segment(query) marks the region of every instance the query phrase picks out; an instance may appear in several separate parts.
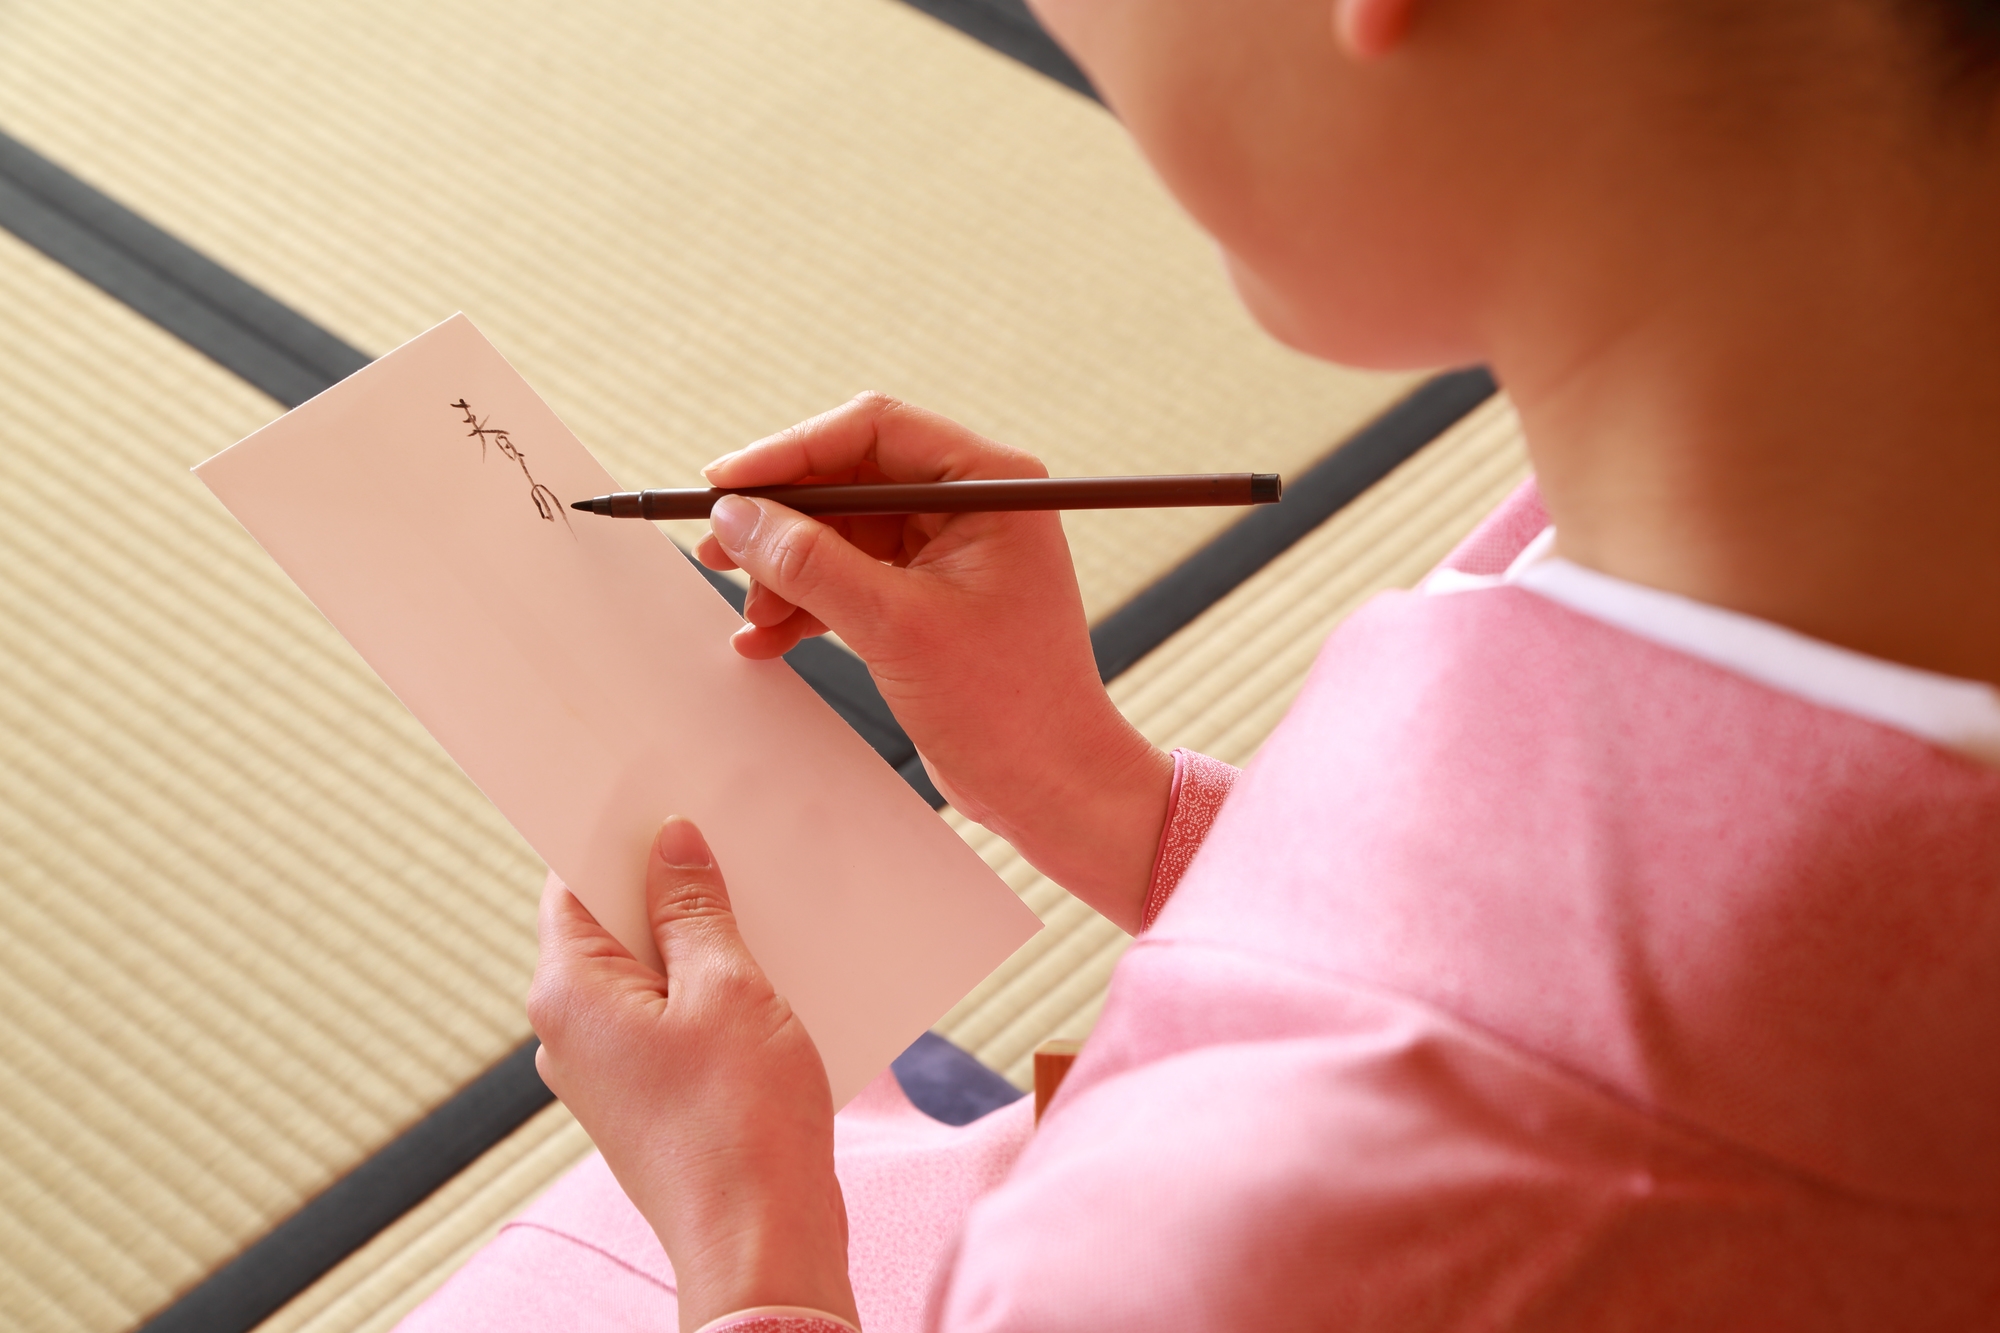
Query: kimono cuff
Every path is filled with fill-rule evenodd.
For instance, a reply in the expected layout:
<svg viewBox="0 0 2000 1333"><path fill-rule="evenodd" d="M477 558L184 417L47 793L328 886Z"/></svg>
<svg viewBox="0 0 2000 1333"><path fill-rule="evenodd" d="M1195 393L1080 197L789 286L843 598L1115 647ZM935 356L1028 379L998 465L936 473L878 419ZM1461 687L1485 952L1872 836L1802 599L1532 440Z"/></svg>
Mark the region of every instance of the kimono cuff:
<svg viewBox="0 0 2000 1333"><path fill-rule="evenodd" d="M1187 749L1173 750L1174 774L1167 813L1146 896L1141 928L1150 928L1169 899L1212 826L1240 771L1227 763Z"/></svg>
<svg viewBox="0 0 2000 1333"><path fill-rule="evenodd" d="M788 1306L763 1306L738 1311L707 1322L695 1333L861 1333L857 1326L839 1317L809 1308Z"/></svg>

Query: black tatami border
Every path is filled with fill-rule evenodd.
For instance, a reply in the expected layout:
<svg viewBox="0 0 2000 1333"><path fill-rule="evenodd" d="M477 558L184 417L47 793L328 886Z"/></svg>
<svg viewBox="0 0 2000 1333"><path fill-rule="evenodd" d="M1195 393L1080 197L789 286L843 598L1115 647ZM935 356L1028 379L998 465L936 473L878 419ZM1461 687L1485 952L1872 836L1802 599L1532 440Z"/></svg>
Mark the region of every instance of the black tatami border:
<svg viewBox="0 0 2000 1333"><path fill-rule="evenodd" d="M554 1099L534 1068L538 1043L531 1040L511 1052L145 1323L141 1333L246 1333L503 1140Z"/></svg>
<svg viewBox="0 0 2000 1333"><path fill-rule="evenodd" d="M14 139L0 133L0 225L289 408L296 406L366 365L371 358ZM246 1333L506 1137L553 1099L534 1070L535 1041L524 1043L143 1325L140 1333ZM1091 637L1102 679L1114 679L1494 393L1491 375L1475 369L1444 374L1426 383L1288 484L1283 503L1250 512L1095 627ZM812 639L786 656L791 665L935 807L944 804L861 661L834 645ZM906 0L1084 95L1095 95L1086 79L1016 0ZM713 585L740 610L743 592L731 581L704 570Z"/></svg>
<svg viewBox="0 0 2000 1333"><path fill-rule="evenodd" d="M1303 474L1285 479L1282 502L1254 509L1091 629L1092 644L1101 677L1107 682L1117 677L1452 426L1498 390L1492 375L1482 367L1438 374L1362 428Z"/></svg>
<svg viewBox="0 0 2000 1333"><path fill-rule="evenodd" d="M0 132L0 225L288 407L296 406L368 364L372 359L16 140Z"/></svg>
<svg viewBox="0 0 2000 1333"><path fill-rule="evenodd" d="M903 0L907 4L955 28L1065 86L1094 100L1101 100L1087 76L1037 22L1023 0Z"/></svg>

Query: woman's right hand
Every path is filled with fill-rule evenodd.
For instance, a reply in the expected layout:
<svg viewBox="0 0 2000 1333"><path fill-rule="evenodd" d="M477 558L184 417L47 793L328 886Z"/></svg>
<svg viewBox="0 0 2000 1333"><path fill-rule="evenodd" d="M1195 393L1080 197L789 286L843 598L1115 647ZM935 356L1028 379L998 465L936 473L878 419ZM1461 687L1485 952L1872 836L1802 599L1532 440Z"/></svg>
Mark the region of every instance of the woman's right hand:
<svg viewBox="0 0 2000 1333"><path fill-rule="evenodd" d="M1172 760L1137 733L1112 704L1097 675L1078 586L1058 513L1036 512L811 519L774 502L730 496L717 505L697 555L713 569L742 568L754 579L735 647L749 657L779 656L804 637L832 629L862 658L942 793L963 813L1006 837L1030 862L1125 929L1137 930L1172 781ZM714 462L704 472L714 487L741 488L807 482L928 481L1045 476L1035 457L983 438L939 416L874 393L866 395Z"/></svg>

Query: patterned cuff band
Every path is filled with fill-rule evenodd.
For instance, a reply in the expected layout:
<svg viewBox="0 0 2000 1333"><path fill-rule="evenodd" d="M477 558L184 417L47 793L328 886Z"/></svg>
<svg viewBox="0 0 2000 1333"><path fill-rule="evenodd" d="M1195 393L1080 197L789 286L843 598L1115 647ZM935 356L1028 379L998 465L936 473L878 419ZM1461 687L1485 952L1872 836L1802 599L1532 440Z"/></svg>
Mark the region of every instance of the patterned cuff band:
<svg viewBox="0 0 2000 1333"><path fill-rule="evenodd" d="M1159 915L1212 826L1240 771L1227 763L1187 749L1174 749L1174 780L1143 913L1142 928L1149 928Z"/></svg>

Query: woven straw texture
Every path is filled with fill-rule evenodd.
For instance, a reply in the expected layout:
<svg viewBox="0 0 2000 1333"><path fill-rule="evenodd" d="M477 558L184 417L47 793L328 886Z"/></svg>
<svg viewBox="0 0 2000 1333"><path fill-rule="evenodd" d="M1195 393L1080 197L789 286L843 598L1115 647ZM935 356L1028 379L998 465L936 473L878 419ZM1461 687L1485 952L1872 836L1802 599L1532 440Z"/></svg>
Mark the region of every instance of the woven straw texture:
<svg viewBox="0 0 2000 1333"><path fill-rule="evenodd" d="M382 352L463 308L621 478L634 485L689 485L708 459L872 387L905 396L1039 454L1056 473L1298 470L1403 391L1409 379L1333 370L1282 349L1254 330L1229 293L1208 244L1169 202L1103 109L893 0L433 0L417 6L394 0L44 0L0 6L0 126L363 349ZM1230 520L1229 510L1075 514L1069 525L1092 618L1108 612Z"/></svg>
<svg viewBox="0 0 2000 1333"><path fill-rule="evenodd" d="M511 1218L593 1148L589 1139L563 1106L553 1104L259 1326L257 1333L387 1333L399 1320L439 1286Z"/></svg>
<svg viewBox="0 0 2000 1333"><path fill-rule="evenodd" d="M1270 344L1238 312L1204 242L1164 198L1102 110L891 0L584 0L580 3L249 0L33 0L0 6L0 126L364 349L385 350L459 308L469 311L617 472L635 483L688 483L706 458L872 385L921 401L1042 454L1057 473L1300 468L1403 391L1409 380L1320 367ZM531 964L536 861L355 657L186 473L186 467L275 415L274 405L41 257L0 235L0 506L5 506L0 751L0 1074L0 1327L97 1333L129 1327L241 1248L526 1035L519 1002ZM1070 528L1092 614L1107 612L1213 533L1226 511L1077 515ZM1048 1024L1025 1010L1068 953L1011 967L952 1028L994 1059ZM87 516L69 496L107 489L148 498L114 521Z"/></svg>
<svg viewBox="0 0 2000 1333"><path fill-rule="evenodd" d="M0 241L0 625L0 1102L0 1328L124 1329L258 1235L525 1036L520 1001L531 962L538 863L472 786L186 469L271 414L270 402L7 235ZM94 514L92 504L115 495L121 512Z"/></svg>

